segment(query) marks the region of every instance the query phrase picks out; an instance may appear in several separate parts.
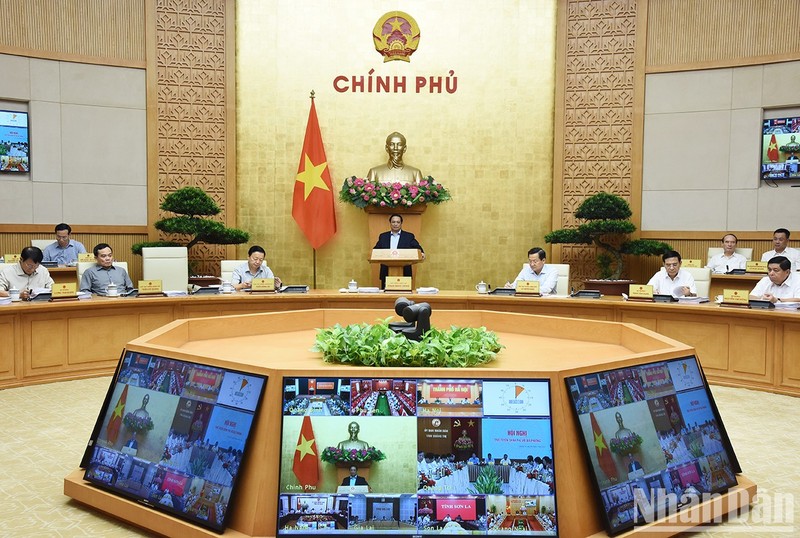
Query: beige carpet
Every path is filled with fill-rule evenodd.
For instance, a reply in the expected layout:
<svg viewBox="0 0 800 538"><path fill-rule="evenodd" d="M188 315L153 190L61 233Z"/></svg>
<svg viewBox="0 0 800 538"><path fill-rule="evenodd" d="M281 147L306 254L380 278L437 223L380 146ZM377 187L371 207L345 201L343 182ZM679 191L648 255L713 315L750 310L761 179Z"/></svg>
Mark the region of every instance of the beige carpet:
<svg viewBox="0 0 800 538"><path fill-rule="evenodd" d="M110 380L99 378L0 390L0 453L2 457L0 476L0 537L13 537L150 536L145 532L128 526L71 500L62 493L62 478L76 469ZM762 497L751 512L695 535L699 536L776 537L800 536L800 521L794 522L794 499L800 500L797 464L800 447L800 399L762 392L713 386L713 392L745 474L758 485ZM777 509L767 504L777 499L783 507L782 521L775 521Z"/></svg>

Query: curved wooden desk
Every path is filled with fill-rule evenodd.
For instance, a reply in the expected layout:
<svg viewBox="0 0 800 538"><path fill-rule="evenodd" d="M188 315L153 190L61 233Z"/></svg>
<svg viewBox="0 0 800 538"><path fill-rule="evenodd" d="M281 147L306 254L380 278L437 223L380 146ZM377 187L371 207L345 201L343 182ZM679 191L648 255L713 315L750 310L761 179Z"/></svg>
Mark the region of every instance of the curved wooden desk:
<svg viewBox="0 0 800 538"><path fill-rule="evenodd" d="M385 317L391 315L396 294L353 294L314 289L309 294L274 294L253 296L246 294L199 296L176 298L97 298L65 303L17 303L0 308L0 388L47 381L76 378L111 373L122 349L127 342L176 319L322 308L351 310L369 308L385 309ZM624 302L617 297L599 299L497 297L465 291L448 291L433 295L409 295L417 302L428 301L434 309L432 321L436 324L436 310L493 310L634 323L695 347L709 379L717 383L800 396L800 363L795 359L800 343L800 311L768 311L724 308L712 303L696 305Z"/></svg>

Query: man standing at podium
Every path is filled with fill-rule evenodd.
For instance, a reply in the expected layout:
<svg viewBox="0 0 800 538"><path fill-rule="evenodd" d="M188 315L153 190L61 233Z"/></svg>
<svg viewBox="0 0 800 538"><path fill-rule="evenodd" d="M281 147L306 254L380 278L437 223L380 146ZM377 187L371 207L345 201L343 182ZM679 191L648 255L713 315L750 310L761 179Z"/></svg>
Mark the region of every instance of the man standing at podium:
<svg viewBox="0 0 800 538"><path fill-rule="evenodd" d="M365 478L357 474L358 470L355 465L351 465L349 469L349 476L345 477L342 481L341 485L344 486L369 486L369 485Z"/></svg>
<svg viewBox="0 0 800 538"><path fill-rule="evenodd" d="M403 216L399 214L392 214L389 219L390 227L390 231L384 232L380 234L378 240L373 248L380 249L417 249L421 251L423 261L426 257L423 248L416 239L413 233L402 231ZM388 266L381 264L380 269L381 288L385 287L385 280L388 273ZM412 276L412 269L411 265L403 266L403 276Z"/></svg>

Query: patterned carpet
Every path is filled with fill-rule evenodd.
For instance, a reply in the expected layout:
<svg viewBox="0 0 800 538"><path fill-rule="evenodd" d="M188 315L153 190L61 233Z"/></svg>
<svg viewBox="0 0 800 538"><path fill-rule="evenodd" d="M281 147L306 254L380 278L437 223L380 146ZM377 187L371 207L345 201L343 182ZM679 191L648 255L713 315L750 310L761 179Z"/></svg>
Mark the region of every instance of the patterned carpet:
<svg viewBox="0 0 800 538"><path fill-rule="evenodd" d="M150 536L145 532L121 523L75 502L63 495L63 477L76 469L109 383L109 377L0 390L0 453L4 457L0 476L0 495L4 500L0 509L0 537L13 537ZM784 537L800 535L800 521L795 522L795 499L800 500L796 466L800 449L800 399L756 391L713 386L714 395L745 475L758 484L760 496L751 512L691 536Z"/></svg>

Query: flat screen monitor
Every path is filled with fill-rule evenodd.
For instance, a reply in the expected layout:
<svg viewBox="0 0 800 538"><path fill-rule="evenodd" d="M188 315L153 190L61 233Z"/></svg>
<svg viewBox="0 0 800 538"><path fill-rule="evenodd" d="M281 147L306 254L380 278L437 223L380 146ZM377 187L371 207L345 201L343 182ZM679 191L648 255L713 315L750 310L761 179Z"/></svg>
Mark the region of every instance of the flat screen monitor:
<svg viewBox="0 0 800 538"><path fill-rule="evenodd" d="M549 380L354 377L348 378L284 377L277 536L319 536L430 535L557 536L557 521Z"/></svg>
<svg viewBox="0 0 800 538"><path fill-rule="evenodd" d="M720 493L737 484L736 475L740 468L699 364L694 356L569 377L566 381L585 446L600 508L609 533L615 534L661 518Z"/></svg>
<svg viewBox="0 0 800 538"><path fill-rule="evenodd" d="M762 180L793 180L800 179L800 117L782 117L763 120L761 163L761 174Z"/></svg>
<svg viewBox="0 0 800 538"><path fill-rule="evenodd" d="M264 376L147 354L125 351L117 369L84 456L85 479L103 489L218 532L224 531L238 479L247 451L249 435L267 382Z"/></svg>
<svg viewBox="0 0 800 538"><path fill-rule="evenodd" d="M28 121L28 113L22 111L0 110L0 172L7 173L28 173L30 169L30 141Z"/></svg>

